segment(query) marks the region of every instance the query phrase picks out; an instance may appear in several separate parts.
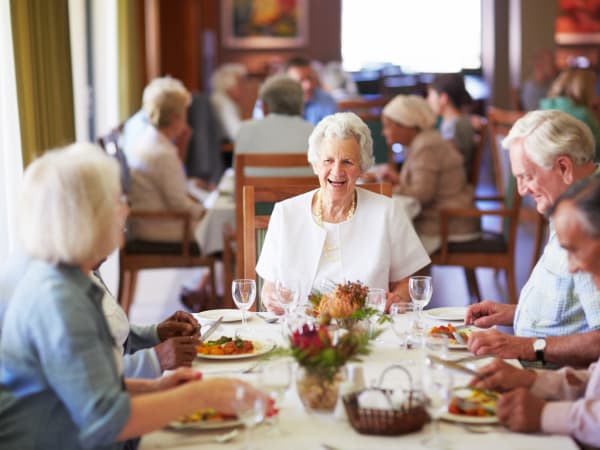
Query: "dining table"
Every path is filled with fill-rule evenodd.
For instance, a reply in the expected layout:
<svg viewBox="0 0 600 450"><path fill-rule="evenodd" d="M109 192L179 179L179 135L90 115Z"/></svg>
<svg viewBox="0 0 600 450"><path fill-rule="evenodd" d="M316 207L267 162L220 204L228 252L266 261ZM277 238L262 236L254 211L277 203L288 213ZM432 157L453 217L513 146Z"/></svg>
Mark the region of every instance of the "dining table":
<svg viewBox="0 0 600 450"><path fill-rule="evenodd" d="M272 433L272 425L265 421L253 429L252 448L261 449L290 449L305 450L314 449L337 450L380 449L423 449L434 448L424 441L431 431L432 425L427 423L420 431L394 436L387 436L360 434L351 425L344 409L338 406L334 413L317 413L308 411L303 407L293 380L282 401L278 403L280 434ZM444 417L440 424L440 432L450 448L458 450L491 450L498 449L531 450L538 449L575 450L579 448L571 437L562 435L528 434L511 432L499 424L477 425ZM389 325L379 325L382 334L372 342L371 352L355 365L361 367L366 385L390 388L407 388L408 379L403 371L390 369L380 385L380 378L384 370L394 365L401 365L412 375L413 389L418 389L424 368L424 350L401 348L399 341ZM244 438L242 432L227 435L228 429L191 429L170 426L145 435L140 442L140 450L165 449L187 449L210 448L237 449L242 448ZM203 373L203 377L236 377L257 385L257 377L252 373L264 362L264 356L217 359L196 358L193 367ZM248 325L253 340L260 343L262 347L286 346L285 329L280 320L270 320L262 314L250 313ZM238 310L225 310L204 314L200 312L198 318L204 329L224 312L228 319L213 334L211 339L221 336L233 336L240 325L235 315ZM460 346L451 346L445 358L454 359L469 355L468 351ZM470 381L470 376L453 371L454 386L464 386ZM443 324L447 322L426 316L426 327ZM472 364L485 364L487 360L479 360Z"/></svg>

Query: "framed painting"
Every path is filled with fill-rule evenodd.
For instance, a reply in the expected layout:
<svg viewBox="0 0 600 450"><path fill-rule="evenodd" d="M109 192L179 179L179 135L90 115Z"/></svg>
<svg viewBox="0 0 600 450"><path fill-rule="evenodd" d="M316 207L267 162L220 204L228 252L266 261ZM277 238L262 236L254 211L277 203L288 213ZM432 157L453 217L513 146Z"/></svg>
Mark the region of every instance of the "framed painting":
<svg viewBox="0 0 600 450"><path fill-rule="evenodd" d="M222 0L221 5L221 20L222 40L224 47L249 49L260 48L289 48L305 46L308 41L308 0Z"/></svg>
<svg viewBox="0 0 600 450"><path fill-rule="evenodd" d="M568 45L597 44L600 43L600 0L560 0L555 24L555 39L557 44Z"/></svg>

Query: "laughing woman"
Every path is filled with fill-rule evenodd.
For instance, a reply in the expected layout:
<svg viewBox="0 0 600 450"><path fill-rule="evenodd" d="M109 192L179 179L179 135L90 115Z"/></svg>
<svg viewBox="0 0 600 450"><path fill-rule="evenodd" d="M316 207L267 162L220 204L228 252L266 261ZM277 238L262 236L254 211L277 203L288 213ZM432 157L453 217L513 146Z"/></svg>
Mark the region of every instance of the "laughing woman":
<svg viewBox="0 0 600 450"><path fill-rule="evenodd" d="M338 113L322 119L309 138L308 159L319 179L320 188L276 204L274 209L256 270L265 281L262 293L262 302L272 311L281 312L273 295L275 281L291 284L298 283L302 299L314 288L319 289L325 284L359 280L371 288L383 288L389 291L388 304L394 299L408 301L407 278L430 262L413 228L411 221L402 210L395 208L392 199L357 187L356 181L373 163L372 140L368 126L353 113Z"/></svg>

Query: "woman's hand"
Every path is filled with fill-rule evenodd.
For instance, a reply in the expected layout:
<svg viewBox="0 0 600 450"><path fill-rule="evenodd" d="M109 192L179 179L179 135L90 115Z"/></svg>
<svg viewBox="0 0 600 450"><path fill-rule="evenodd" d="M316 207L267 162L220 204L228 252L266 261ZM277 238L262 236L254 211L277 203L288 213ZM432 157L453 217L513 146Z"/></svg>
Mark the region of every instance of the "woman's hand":
<svg viewBox="0 0 600 450"><path fill-rule="evenodd" d="M410 297L408 291L408 278L395 282L390 283L390 292L387 293L386 306L385 313L389 312L390 305L394 303L410 303Z"/></svg>
<svg viewBox="0 0 600 450"><path fill-rule="evenodd" d="M261 294L261 300L262 304L268 311L278 315L284 315L284 310L280 306L276 294L276 290L275 283L267 280L265 280L263 286Z"/></svg>
<svg viewBox="0 0 600 450"><path fill-rule="evenodd" d="M196 384L198 397L203 405L210 407L221 413L231 415L235 415L236 393L239 388L243 388L246 392L246 397L247 401L252 402L257 398L261 398L266 406L266 416L274 414L274 402L268 395L248 384L240 380L231 378L213 378L211 379L206 379L201 382Z"/></svg>
<svg viewBox="0 0 600 450"><path fill-rule="evenodd" d="M178 369L168 374L154 380L154 391L160 391L172 388L179 385L186 383L190 381L197 381L202 379L202 373L198 371L188 367Z"/></svg>

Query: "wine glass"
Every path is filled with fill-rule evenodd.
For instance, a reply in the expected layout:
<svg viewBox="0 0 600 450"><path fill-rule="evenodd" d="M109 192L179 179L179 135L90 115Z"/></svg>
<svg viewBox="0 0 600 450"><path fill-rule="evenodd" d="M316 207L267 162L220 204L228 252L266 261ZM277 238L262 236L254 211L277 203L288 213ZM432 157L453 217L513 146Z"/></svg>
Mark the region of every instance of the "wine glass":
<svg viewBox="0 0 600 450"><path fill-rule="evenodd" d="M415 322L414 312L415 308L413 304L402 302L398 303L393 303L390 307L391 328L400 341L400 345L401 349L407 349L408 345L408 341Z"/></svg>
<svg viewBox="0 0 600 450"><path fill-rule="evenodd" d="M244 385L241 385L236 388L236 392L234 406L235 411L238 418L244 425L245 429L245 441L243 449L248 450L252 450L252 431L256 425L264 420L267 407L266 402L260 396L256 396L255 392Z"/></svg>
<svg viewBox="0 0 600 450"><path fill-rule="evenodd" d="M284 282L282 281L275 281L275 296L278 306L280 306L284 313L284 318L288 316L290 312L295 309L298 305L300 297L300 289L298 283L291 281Z"/></svg>
<svg viewBox="0 0 600 450"><path fill-rule="evenodd" d="M433 290L432 280L431 276L414 276L409 278L409 293L412 302L417 309L417 326L419 331L422 332L424 328L422 317L423 308L430 302Z"/></svg>
<svg viewBox="0 0 600 450"><path fill-rule="evenodd" d="M370 333L373 333L375 330L375 326L378 319L385 311L387 297L385 289L379 288L369 288L367 295L366 306L375 310L379 313L374 315L369 319L370 323ZM379 338L377 342L382 342Z"/></svg>
<svg viewBox="0 0 600 450"><path fill-rule="evenodd" d="M425 396L425 404L427 411L432 419L432 431L431 436L425 439L424 443L432 445L436 448L446 448L450 443L443 439L439 432L439 419L443 413L447 411L452 394L453 388L453 376L451 372L441 365L431 363L425 367L422 379L423 392Z"/></svg>
<svg viewBox="0 0 600 450"><path fill-rule="evenodd" d="M255 280L249 279L237 279L232 281L232 295L235 305L241 310L242 318L242 326L238 333L239 335L242 331L246 332L248 328L247 326L246 313L254 303L256 295L256 285Z"/></svg>
<svg viewBox="0 0 600 450"><path fill-rule="evenodd" d="M261 388L268 393L271 398L275 401L275 406L280 410L280 405L286 392L291 385L292 373L292 365L290 360L282 359L265 362L261 367L259 374L259 381ZM275 414L270 420L273 425L272 432L279 435L286 434L281 428L279 421L279 414Z"/></svg>

